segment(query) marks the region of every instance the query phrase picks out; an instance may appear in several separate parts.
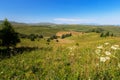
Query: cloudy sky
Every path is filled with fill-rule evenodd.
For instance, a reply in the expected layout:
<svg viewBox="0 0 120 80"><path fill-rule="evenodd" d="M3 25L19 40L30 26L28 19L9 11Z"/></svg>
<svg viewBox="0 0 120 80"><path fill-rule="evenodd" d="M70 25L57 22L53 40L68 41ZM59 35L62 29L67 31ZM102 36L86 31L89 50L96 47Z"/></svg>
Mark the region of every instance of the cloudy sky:
<svg viewBox="0 0 120 80"><path fill-rule="evenodd" d="M12 21L23 22L29 23L46 22L59 23L76 24L92 24L90 23L97 24L112 24L110 25L117 24L115 25L120 24L120 0L0 0L0 20L2 20L5 18L7 18Z"/></svg>

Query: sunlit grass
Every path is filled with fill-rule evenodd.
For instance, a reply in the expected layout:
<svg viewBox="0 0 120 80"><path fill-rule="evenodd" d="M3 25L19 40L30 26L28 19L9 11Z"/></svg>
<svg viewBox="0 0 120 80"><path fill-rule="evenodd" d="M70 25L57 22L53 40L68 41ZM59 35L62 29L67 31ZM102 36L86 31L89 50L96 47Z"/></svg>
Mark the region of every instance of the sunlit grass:
<svg viewBox="0 0 120 80"><path fill-rule="evenodd" d="M53 41L48 45L46 40L42 39L38 41L37 40L33 42L29 40L25 39L23 39L21 43L17 45L18 47L23 46L38 47L41 49L29 52L25 52L16 56L14 56L9 59L5 59L0 62L0 79L3 80L9 79L14 80L24 80L22 79L29 80L111 80L111 79L115 80L119 80L120 78L120 50L112 51L111 46L118 45L120 45L120 38L118 37L113 37L101 38L100 39L99 34L93 33L85 33L87 34L73 36L65 39L66 40L72 41L71 43L67 43L67 42L63 44L60 42ZM100 61L100 58L103 54L107 56L110 56L110 58L110 59L103 62ZM102 46L100 45L104 45L103 48L104 48L103 52L98 53L102 55L100 55L96 54L97 47ZM108 51L112 54L108 55L105 54L110 54L107 52L108 53L104 53L105 51ZM113 57L110 55L114 55L116 57ZM106 43L110 43L107 45L106 47Z"/></svg>

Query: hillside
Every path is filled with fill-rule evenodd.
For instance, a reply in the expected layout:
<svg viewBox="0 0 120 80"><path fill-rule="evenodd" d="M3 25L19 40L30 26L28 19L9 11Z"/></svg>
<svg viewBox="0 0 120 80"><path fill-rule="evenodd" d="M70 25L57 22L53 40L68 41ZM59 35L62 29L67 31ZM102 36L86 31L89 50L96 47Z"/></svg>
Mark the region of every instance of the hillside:
<svg viewBox="0 0 120 80"><path fill-rule="evenodd" d="M120 62L119 64L120 58L120 53L119 55L120 50L118 49L114 50L110 47L113 46L118 45L119 48L120 42L120 38L118 37L114 37L100 38L98 33L87 33L83 34L77 34L71 37L66 38L61 40L62 39L57 39L60 41L58 42L54 41L56 40L51 41L49 45L45 43L47 43L45 39L35 40L36 41L31 41L28 39L22 39L21 43L20 43L16 46L19 47L25 46L29 48L33 48L38 47L37 49L34 49L28 52L29 51L25 51L21 54L19 54L10 58L0 61L0 78L3 79L10 79L14 80L19 79L26 79L24 80L34 79L38 80L40 79L47 80L49 79L54 80L59 79L66 80L64 79L73 80L84 79L89 80L87 79L96 80L101 79L105 78L105 79L109 80L112 78L113 80L117 80L120 78L119 74L120 70ZM110 53L106 55L105 51L109 51Z"/></svg>
<svg viewBox="0 0 120 80"><path fill-rule="evenodd" d="M24 24L16 25L13 24L15 31L16 31L21 34L27 35L34 34L32 35L37 35L39 34L44 36L41 38L38 37L33 40L31 40L28 36L24 38L20 38L21 40L22 41L13 48L12 46L11 48L7 50L6 48L2 47L0 47L0 77L1 80L20 80L18 79L24 80L22 79L29 80L80 80L100 80L98 79L103 80L103 79L108 80L112 79L115 80L119 80L120 76L119 74L120 70L120 36L120 27L114 26L107 26L77 25L28 25ZM100 37L101 32L102 33L106 33L107 32L115 34L112 36ZM71 36L66 36L68 37L61 38L62 35L70 34L71 32ZM57 36L57 38L51 38L51 36L53 37Z"/></svg>

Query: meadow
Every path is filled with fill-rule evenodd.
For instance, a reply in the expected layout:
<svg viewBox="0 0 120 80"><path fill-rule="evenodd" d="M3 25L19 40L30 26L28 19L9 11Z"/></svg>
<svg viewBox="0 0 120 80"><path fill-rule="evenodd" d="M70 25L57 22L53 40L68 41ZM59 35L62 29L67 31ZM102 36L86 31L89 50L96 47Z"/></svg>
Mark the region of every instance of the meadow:
<svg viewBox="0 0 120 80"><path fill-rule="evenodd" d="M19 48L21 47L33 49L34 48L33 50L26 50L21 53L14 56L14 55L9 58L1 59L0 64L0 80L119 80L120 78L120 36L119 38L120 32L119 27L113 26L96 26L80 25L82 26L74 25L57 25L53 26L26 26L28 27L22 26L14 27L17 32L27 34L31 34L31 33L44 35L44 38L40 39L35 39L35 41L32 41L28 39L22 39L21 37L21 42L15 47ZM62 39L60 38L56 39L59 41L53 40L49 42L47 42L47 38L50 36L62 31L70 32L73 31L72 35L73 36ZM108 31L115 34L117 36L109 37L100 37L100 33L92 32L89 30L99 28L98 27L103 28L105 33L106 32Z"/></svg>

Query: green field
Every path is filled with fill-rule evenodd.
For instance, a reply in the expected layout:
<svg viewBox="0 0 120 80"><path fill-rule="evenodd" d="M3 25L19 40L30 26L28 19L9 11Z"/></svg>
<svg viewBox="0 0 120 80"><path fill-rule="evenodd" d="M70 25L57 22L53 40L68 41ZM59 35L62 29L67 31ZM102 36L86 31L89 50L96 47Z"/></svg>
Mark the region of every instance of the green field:
<svg viewBox="0 0 120 80"><path fill-rule="evenodd" d="M118 26L96 26L82 25L44 25L38 26L34 25L36 26L32 25L14 25L15 30L20 33L27 34L41 34L45 36L50 36L57 33L57 32L62 31L70 31L85 32L89 32L94 29L100 28L104 30L104 32L107 32L108 31L115 34L116 36L120 36L120 27Z"/></svg>
<svg viewBox="0 0 120 80"><path fill-rule="evenodd" d="M0 80L119 80L120 78L120 47L119 49L120 43L120 36L119 38L120 33L120 29L119 27L111 26L95 26L75 25L57 25L53 26L17 26L19 27L14 26L15 30L20 33L25 34L41 34L45 36L43 39L36 39L35 41L31 41L28 39L21 39L21 42L15 47L19 48L23 47L28 49L23 50L21 54L18 54L9 58L1 59L0 64ZM79 33L63 39L59 38L57 43L56 40L52 40L48 45L47 38L48 37L49 37L54 34L55 34L60 31L76 31ZM97 27L104 29L104 33L108 31L114 34L116 36L112 37L100 37L100 33L90 32L91 29L94 29L99 28ZM86 32L82 35L81 32Z"/></svg>

